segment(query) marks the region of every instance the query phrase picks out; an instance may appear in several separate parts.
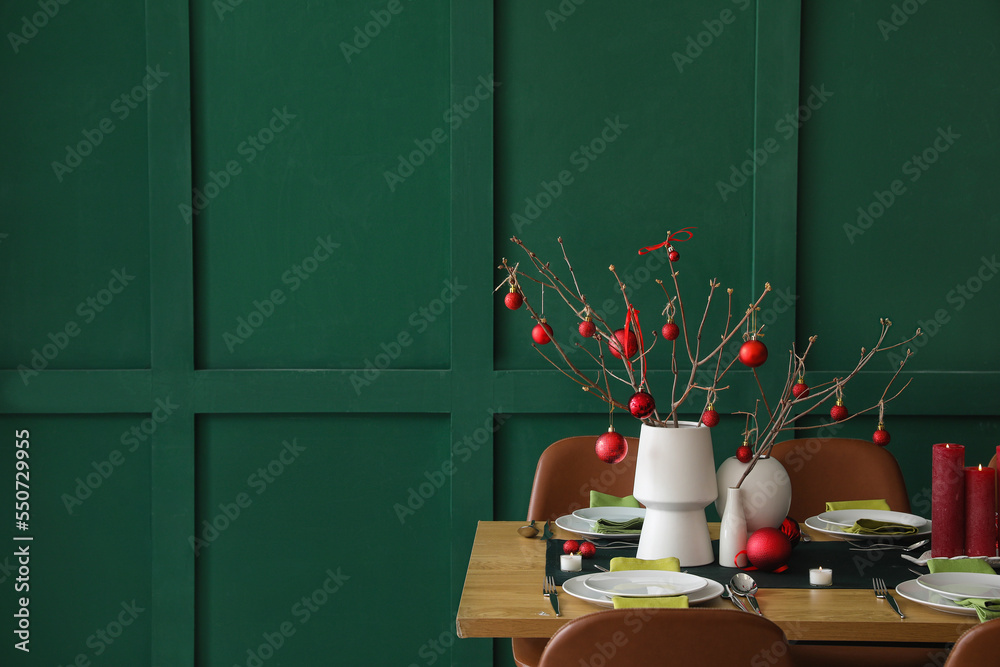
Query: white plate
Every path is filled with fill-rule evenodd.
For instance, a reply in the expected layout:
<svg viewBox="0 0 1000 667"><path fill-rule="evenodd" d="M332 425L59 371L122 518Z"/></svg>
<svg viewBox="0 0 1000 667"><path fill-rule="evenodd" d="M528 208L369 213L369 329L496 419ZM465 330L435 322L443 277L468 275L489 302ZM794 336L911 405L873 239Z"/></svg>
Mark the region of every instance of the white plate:
<svg viewBox="0 0 1000 667"><path fill-rule="evenodd" d="M587 579L595 574L585 574L570 579L562 584L563 591L569 595L598 606L609 608L613 608L613 601L611 597L602 593L590 589L586 584ZM723 585L711 580L706 580L706 585L698 591L687 594L689 605L693 605L712 600L719 597L723 591Z"/></svg>
<svg viewBox="0 0 1000 667"><path fill-rule="evenodd" d="M848 527L852 526L860 519L868 519L902 524L920 528L928 522L925 518L919 516L901 512L877 510L858 510L850 509L845 510L830 511L819 514L816 518L830 524Z"/></svg>
<svg viewBox="0 0 1000 667"><path fill-rule="evenodd" d="M914 556L905 553L901 554L901 557L919 565L924 566L932 557L930 548L918 556ZM994 556L989 557L985 556L972 557L968 556L955 556L948 560L956 560L973 558L983 560L988 564L994 567L1000 566L1000 557Z"/></svg>
<svg viewBox="0 0 1000 667"><path fill-rule="evenodd" d="M573 512L573 516L591 522L595 522L600 519L615 521L626 521L638 518L644 518L646 512L645 508L624 507L610 506L608 507L585 508L577 510Z"/></svg>
<svg viewBox="0 0 1000 667"><path fill-rule="evenodd" d="M917 583L923 587L945 598L956 600L971 598L1000 599L1000 575L982 573L948 572L940 572L933 574L923 575L917 578Z"/></svg>
<svg viewBox="0 0 1000 667"><path fill-rule="evenodd" d="M906 535L869 535L850 533L846 532L845 527L828 523L819 519L817 515L806 519L805 524L808 528L817 532L842 539L859 540L894 540L902 538L914 538L920 536L930 536L932 528L932 522L928 521L914 533Z"/></svg>
<svg viewBox="0 0 1000 667"><path fill-rule="evenodd" d="M698 591L707 585L708 580L700 576L678 572L659 570L629 570L594 574L586 580L585 585L595 591L606 595L626 597L658 597L684 595Z"/></svg>
<svg viewBox="0 0 1000 667"><path fill-rule="evenodd" d="M617 533L611 534L594 532L594 522L585 520L572 515L565 515L555 520L556 525L564 530L592 539L602 539L626 541L638 541L641 533Z"/></svg>
<svg viewBox="0 0 1000 667"><path fill-rule="evenodd" d="M940 611L961 615L976 616L976 609L963 607L921 586L915 579L900 583L894 590L903 598Z"/></svg>

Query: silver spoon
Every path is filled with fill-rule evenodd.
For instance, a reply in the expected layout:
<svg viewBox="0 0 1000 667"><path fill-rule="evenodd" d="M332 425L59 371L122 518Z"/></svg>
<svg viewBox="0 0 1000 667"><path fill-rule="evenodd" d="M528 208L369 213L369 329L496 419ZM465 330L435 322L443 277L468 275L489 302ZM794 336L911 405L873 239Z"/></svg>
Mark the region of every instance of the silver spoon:
<svg viewBox="0 0 1000 667"><path fill-rule="evenodd" d="M520 527L517 530L518 534L526 538L532 538L538 536L539 530L535 526L535 520L531 520L530 523Z"/></svg>
<svg viewBox="0 0 1000 667"><path fill-rule="evenodd" d="M734 596L728 584L724 584L724 590L721 595L722 598L731 600L731 601L736 607L742 611L746 612L748 611L742 604L736 596Z"/></svg>
<svg viewBox="0 0 1000 667"><path fill-rule="evenodd" d="M738 595L748 599L752 608L757 614L762 615L758 604L755 597L758 587L756 583L751 576L743 572L739 572L732 577L730 584L733 591Z"/></svg>

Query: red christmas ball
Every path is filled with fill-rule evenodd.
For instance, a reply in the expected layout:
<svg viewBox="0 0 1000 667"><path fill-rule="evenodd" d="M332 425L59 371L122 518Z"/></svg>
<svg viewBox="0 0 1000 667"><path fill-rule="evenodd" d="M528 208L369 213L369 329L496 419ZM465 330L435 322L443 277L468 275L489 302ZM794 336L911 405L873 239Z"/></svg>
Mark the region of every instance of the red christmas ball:
<svg viewBox="0 0 1000 667"><path fill-rule="evenodd" d="M596 546L592 543L588 541L580 543L579 549L580 555L584 558L592 558L596 553Z"/></svg>
<svg viewBox="0 0 1000 667"><path fill-rule="evenodd" d="M552 328L543 320L534 326L531 334L534 341L539 344L546 344L551 341Z"/></svg>
<svg viewBox="0 0 1000 667"><path fill-rule="evenodd" d="M588 338L593 337L596 332L596 326L589 317L579 324L578 330L581 336Z"/></svg>
<svg viewBox="0 0 1000 667"><path fill-rule="evenodd" d="M606 463L613 464L618 463L624 459L628 452L628 444L625 437L611 429L602 435L597 439L595 446L595 450L598 457Z"/></svg>
<svg viewBox="0 0 1000 667"><path fill-rule="evenodd" d="M746 445L742 445L737 449L736 456L739 462L743 463L747 463L751 461L753 457L753 453L751 448Z"/></svg>
<svg viewBox="0 0 1000 667"><path fill-rule="evenodd" d="M801 531L798 522L790 517L786 517L781 526L780 530L788 539L792 547L796 546L799 542L801 538Z"/></svg>
<svg viewBox="0 0 1000 667"><path fill-rule="evenodd" d="M670 250L668 257L671 262L675 262L679 260L679 252L675 250Z"/></svg>
<svg viewBox="0 0 1000 667"><path fill-rule="evenodd" d="M739 359L745 365L752 368L758 367L765 363L768 356L768 352L764 343L756 339L752 339L743 343L739 351Z"/></svg>
<svg viewBox="0 0 1000 667"><path fill-rule="evenodd" d="M663 327L661 332L664 338L669 341L676 340L679 336L680 330L677 324L672 321L668 321Z"/></svg>
<svg viewBox="0 0 1000 667"><path fill-rule="evenodd" d="M848 409L843 405L842 401L838 400L835 405L831 407L830 416L834 421L840 421L846 419L849 415Z"/></svg>
<svg viewBox="0 0 1000 667"><path fill-rule="evenodd" d="M633 357L638 350L638 340L634 332L623 328L614 331L614 339L608 340L608 348L611 355L617 358L621 358L623 349L627 358Z"/></svg>
<svg viewBox="0 0 1000 667"><path fill-rule="evenodd" d="M792 387L792 394L794 398L803 398L808 397L809 393L809 388L800 377L798 382Z"/></svg>
<svg viewBox="0 0 1000 667"><path fill-rule="evenodd" d="M776 570L786 564L791 554L792 545L787 536L776 528L767 527L756 530L747 540L747 556L750 563L759 569L768 572Z"/></svg>
<svg viewBox="0 0 1000 667"><path fill-rule="evenodd" d="M641 419L647 417L652 414L655 409L655 402L652 396L648 392L640 391L632 395L629 401L629 411L635 417Z"/></svg>
<svg viewBox="0 0 1000 667"><path fill-rule="evenodd" d="M883 447L887 446L890 441L890 433L884 429L882 424L880 423L877 430L874 432L872 440L877 445Z"/></svg>
<svg viewBox="0 0 1000 667"><path fill-rule="evenodd" d="M574 540L567 540L563 545L563 549L565 554L573 554L579 551L580 545L578 541Z"/></svg>
<svg viewBox="0 0 1000 667"><path fill-rule="evenodd" d="M523 297L520 292L515 289L511 289L505 296L504 300L507 308L512 310L516 310L523 304Z"/></svg>
<svg viewBox="0 0 1000 667"><path fill-rule="evenodd" d="M715 426L719 423L720 419L718 412L711 405L703 412L702 419L702 423L710 428Z"/></svg>

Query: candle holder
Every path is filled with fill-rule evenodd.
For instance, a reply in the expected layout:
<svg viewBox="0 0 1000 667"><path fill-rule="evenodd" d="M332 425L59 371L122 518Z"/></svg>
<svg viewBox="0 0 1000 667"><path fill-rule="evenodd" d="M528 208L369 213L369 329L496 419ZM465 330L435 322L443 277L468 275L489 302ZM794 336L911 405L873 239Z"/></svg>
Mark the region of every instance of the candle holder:
<svg viewBox="0 0 1000 667"><path fill-rule="evenodd" d="M832 580L833 570L820 567L818 568L809 569L809 576L810 586L818 588L825 587L829 587L833 584Z"/></svg>

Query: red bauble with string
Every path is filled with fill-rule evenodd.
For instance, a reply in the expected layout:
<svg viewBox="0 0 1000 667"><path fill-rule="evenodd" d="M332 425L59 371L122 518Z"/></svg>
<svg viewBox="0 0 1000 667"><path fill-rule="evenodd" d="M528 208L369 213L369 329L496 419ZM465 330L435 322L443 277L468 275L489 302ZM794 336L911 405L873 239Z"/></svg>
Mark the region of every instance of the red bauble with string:
<svg viewBox="0 0 1000 667"><path fill-rule="evenodd" d="M888 445L890 441L890 434L884 427L883 423L879 421L877 429L872 436L873 443L881 447L884 447Z"/></svg>
<svg viewBox="0 0 1000 667"><path fill-rule="evenodd" d="M623 350L626 358L632 358L638 351L638 339L633 331L622 328L614 331L614 339L608 341L608 349L611 355L617 358L622 358L622 352Z"/></svg>
<svg viewBox="0 0 1000 667"><path fill-rule="evenodd" d="M640 391L633 394L629 401L628 407L631 414L638 419L642 419L651 415L655 409L655 402L652 395L644 391Z"/></svg>
<svg viewBox="0 0 1000 667"><path fill-rule="evenodd" d="M580 335L586 338L592 338L596 332L596 326L588 315L579 325L578 328Z"/></svg>
<svg viewBox="0 0 1000 667"><path fill-rule="evenodd" d="M628 455L628 443L624 436L616 432L612 425L607 432L599 436L595 444L595 450L598 457L605 463L614 464L621 462Z"/></svg>
<svg viewBox="0 0 1000 667"><path fill-rule="evenodd" d="M714 408L711 402L703 413L701 420L704 425L710 428L716 426L721 421L718 413Z"/></svg>
<svg viewBox="0 0 1000 667"><path fill-rule="evenodd" d="M546 323L544 317L539 323L534 326L531 334L534 341L539 344L546 344L551 341L552 327Z"/></svg>
<svg viewBox="0 0 1000 667"><path fill-rule="evenodd" d="M768 355L767 349L763 342L755 339L751 339L743 343L739 351L739 358L742 363L747 366L753 368L759 367L766 362Z"/></svg>
<svg viewBox="0 0 1000 667"><path fill-rule="evenodd" d="M831 407L830 416L834 421L841 421L847 418L849 414L848 409L845 407L842 399L837 399L835 405Z"/></svg>
<svg viewBox="0 0 1000 667"><path fill-rule="evenodd" d="M662 328L661 332L664 338L669 341L675 341L679 336L680 330L677 324L676 325L671 318Z"/></svg>
<svg viewBox="0 0 1000 667"><path fill-rule="evenodd" d="M792 394L794 398L805 398L809 396L809 387L804 382L803 378L799 378L798 382L792 387Z"/></svg>
<svg viewBox="0 0 1000 667"><path fill-rule="evenodd" d="M515 288L513 286L505 296L504 301L507 308L513 310L517 310L523 304L523 297L519 291Z"/></svg>

